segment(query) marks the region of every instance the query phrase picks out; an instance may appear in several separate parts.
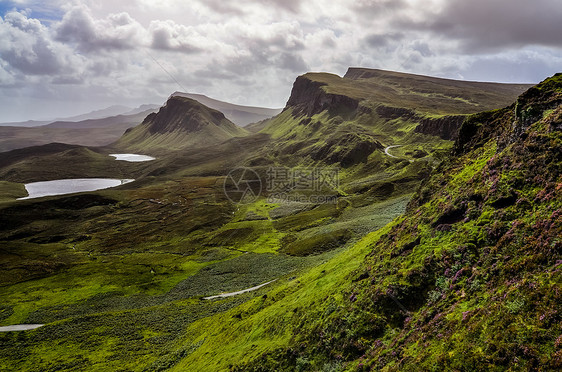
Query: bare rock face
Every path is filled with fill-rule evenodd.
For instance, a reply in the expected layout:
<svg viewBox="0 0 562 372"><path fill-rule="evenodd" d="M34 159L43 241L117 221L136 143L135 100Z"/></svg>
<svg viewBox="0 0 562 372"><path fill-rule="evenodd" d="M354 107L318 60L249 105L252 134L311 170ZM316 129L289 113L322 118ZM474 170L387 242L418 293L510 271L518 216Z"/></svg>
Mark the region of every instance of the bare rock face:
<svg viewBox="0 0 562 372"><path fill-rule="evenodd" d="M467 116L462 115L456 116L446 116L438 118L424 118L420 120L419 125L413 130L417 133L420 133L437 136L446 140L455 140L457 137L459 129Z"/></svg>
<svg viewBox="0 0 562 372"><path fill-rule="evenodd" d="M417 133L426 134L436 136L446 140L455 140L457 137L458 131L466 117L465 115L452 115L433 118L429 117L424 117L409 109L404 108L381 105L376 108L377 115L382 118L389 120L399 119L410 120L419 122L419 125L413 130Z"/></svg>
<svg viewBox="0 0 562 372"><path fill-rule="evenodd" d="M322 87L326 85L325 83L317 82L310 79L305 75L297 77L292 89L291 95L287 103L286 108L292 108L296 114L311 116L327 110L334 115L353 112L357 110L359 106L359 101L350 97L343 95L327 93Z"/></svg>

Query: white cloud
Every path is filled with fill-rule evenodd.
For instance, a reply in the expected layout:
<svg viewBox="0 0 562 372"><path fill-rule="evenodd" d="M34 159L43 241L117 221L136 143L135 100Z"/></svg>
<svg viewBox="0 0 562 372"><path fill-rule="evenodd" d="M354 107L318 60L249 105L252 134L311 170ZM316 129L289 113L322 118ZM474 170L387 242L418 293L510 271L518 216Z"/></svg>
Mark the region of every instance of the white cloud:
<svg viewBox="0 0 562 372"><path fill-rule="evenodd" d="M175 90L184 89L239 103L280 107L284 105L296 76L310 70L343 74L349 66L383 68L457 78L464 77L477 80L513 81L538 81L557 70L562 56L559 34L562 11L555 0L539 0L532 4L523 0L476 0L478 6L457 0L345 0L330 2L315 0L241 0L234 2L211 0L161 0L125 0L112 2L93 0L20 0L12 4L22 10L5 14L0 20L0 107L4 116L0 121L12 120L6 113L13 107L17 107L32 92L36 99L63 99L77 107L89 99L92 109L115 103L132 104L162 101Z"/></svg>
<svg viewBox="0 0 562 372"><path fill-rule="evenodd" d="M88 53L99 50L110 50L114 49L121 50L131 49L143 43L145 29L127 13L123 12L110 14L104 19L94 19L87 7L83 6L76 6L66 13L60 23L56 25L55 29L56 39L61 42L70 43L76 46L79 51Z"/></svg>

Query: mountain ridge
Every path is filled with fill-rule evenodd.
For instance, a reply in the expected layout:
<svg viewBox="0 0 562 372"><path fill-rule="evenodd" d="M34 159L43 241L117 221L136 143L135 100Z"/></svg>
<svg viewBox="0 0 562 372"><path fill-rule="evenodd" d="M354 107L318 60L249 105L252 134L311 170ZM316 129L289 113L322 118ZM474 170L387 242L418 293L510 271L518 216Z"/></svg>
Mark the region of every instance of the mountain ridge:
<svg viewBox="0 0 562 372"><path fill-rule="evenodd" d="M178 96L193 99L201 103L210 108L220 111L230 120L238 126L245 127L246 125L268 119L280 113L282 109L276 109L234 104L214 99L201 94L188 93L175 91L170 97Z"/></svg>
<svg viewBox="0 0 562 372"><path fill-rule="evenodd" d="M226 118L222 112L210 108L193 99L173 95L158 112L149 114L139 126L128 129L118 141L111 145L111 147L143 151L149 150L180 149L190 147L202 147L220 143L232 137L245 135L247 132Z"/></svg>

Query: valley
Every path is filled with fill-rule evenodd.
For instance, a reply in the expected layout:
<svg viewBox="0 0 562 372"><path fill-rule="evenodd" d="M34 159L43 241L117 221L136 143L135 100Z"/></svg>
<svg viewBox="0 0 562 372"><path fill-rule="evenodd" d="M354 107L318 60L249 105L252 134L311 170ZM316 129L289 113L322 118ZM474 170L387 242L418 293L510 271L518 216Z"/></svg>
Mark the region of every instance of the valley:
<svg viewBox="0 0 562 372"><path fill-rule="evenodd" d="M539 363L555 368L560 362L558 295L560 280L560 140L561 77L557 75L535 87L522 84L476 83L353 67L343 76L312 72L297 78L286 106L281 112L247 111L240 120L269 113L276 115L241 127L224 113L191 95L174 94L158 111L145 115L113 142L102 144L38 143L0 153L0 326L44 324L28 331L0 332L0 369L32 370L245 371L276 370L367 370L430 369L436 359L452 370L511 365L518 356L522 370ZM100 190L28 199L25 184L67 179L115 179L122 183ZM250 169L261 182L261 188L249 187L254 197L235 204L225 188L234 169ZM522 358L512 342L493 337L501 327L530 348ZM320 189L301 186L327 175L338 175ZM471 351L469 338L488 353ZM297 178L287 187L287 173Z"/></svg>

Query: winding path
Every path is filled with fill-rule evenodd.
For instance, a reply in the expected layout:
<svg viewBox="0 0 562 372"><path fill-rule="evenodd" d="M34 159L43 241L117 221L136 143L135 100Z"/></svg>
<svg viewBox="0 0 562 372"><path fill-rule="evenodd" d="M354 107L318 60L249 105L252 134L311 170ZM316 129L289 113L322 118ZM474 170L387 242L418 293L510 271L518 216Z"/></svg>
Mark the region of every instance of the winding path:
<svg viewBox="0 0 562 372"><path fill-rule="evenodd" d="M267 285L276 281L278 279L274 279L274 280L268 282L257 286L238 291L234 292L226 293L221 294L207 297L202 298L208 300L218 298L225 298L249 292L259 289Z"/></svg>
<svg viewBox="0 0 562 372"><path fill-rule="evenodd" d="M4 332L21 331L30 330L38 328L44 325L45 324L22 324L18 325L4 326L0 327L0 332Z"/></svg>
<svg viewBox="0 0 562 372"><path fill-rule="evenodd" d="M384 149L385 154L390 157L394 158L398 158L398 157L391 154L390 154L388 150L392 148L400 147L403 145L391 145L393 146L389 146Z"/></svg>

